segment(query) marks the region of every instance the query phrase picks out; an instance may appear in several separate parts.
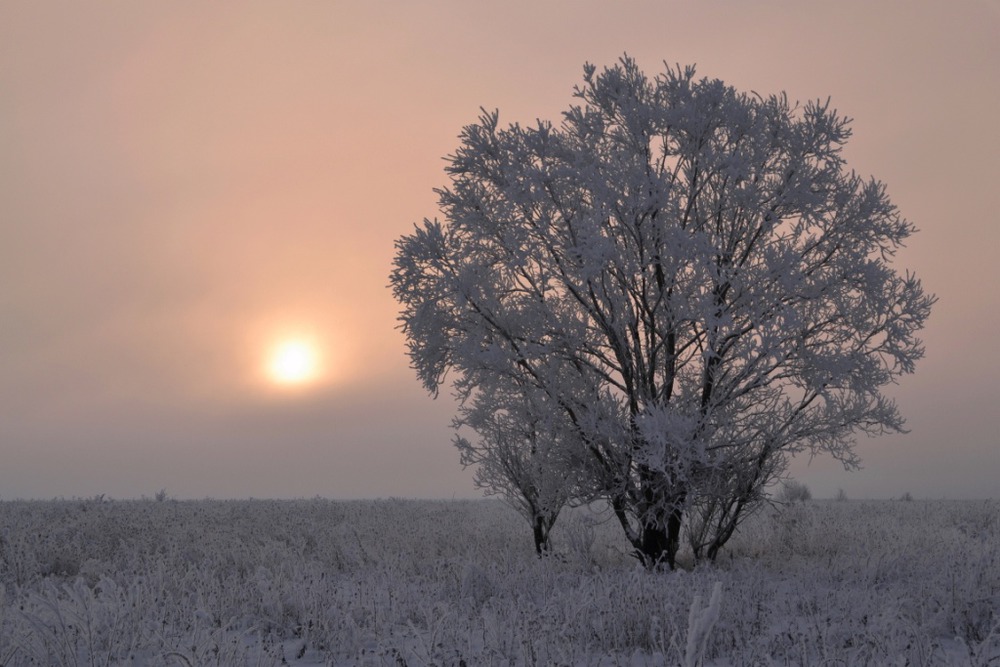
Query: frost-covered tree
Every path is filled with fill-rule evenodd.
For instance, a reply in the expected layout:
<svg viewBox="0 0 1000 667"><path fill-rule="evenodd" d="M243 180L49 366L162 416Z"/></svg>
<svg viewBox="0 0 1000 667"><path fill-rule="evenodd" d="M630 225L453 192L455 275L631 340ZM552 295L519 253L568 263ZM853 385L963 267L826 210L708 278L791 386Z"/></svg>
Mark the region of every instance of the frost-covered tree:
<svg viewBox="0 0 1000 667"><path fill-rule="evenodd" d="M850 136L849 121L823 102L791 105L785 97L740 93L717 80L697 79L693 68L669 68L651 80L627 57L600 72L590 64L561 122L501 128L496 111L465 128L447 169L452 184L438 191L444 222L427 220L399 240L391 279L414 368L428 391L436 392L450 370L459 398L485 402L476 390L500 377L539 395L574 437L551 438L580 456L556 458L576 462L580 493L606 499L643 562L673 566L686 513L710 501L708 542L716 552L796 452L827 453L855 467L854 436L902 430L904 420L882 389L913 369L924 350L917 336L934 302L911 273L899 274L890 266L897 249L914 230L890 201L883 184L848 171L840 151Z"/></svg>
<svg viewBox="0 0 1000 667"><path fill-rule="evenodd" d="M566 424L562 411L551 406L549 396L531 386L518 382L516 377L485 378L473 396L461 405L453 426L460 430L466 427L473 430L478 437L472 441L460 434L454 438L464 466L476 465L475 484L490 494L499 494L527 520L531 528L536 552L541 556L550 550L550 532L561 511L575 495L575 472L581 468L572 460L577 448L566 444L563 439L575 437L574 430Z"/></svg>

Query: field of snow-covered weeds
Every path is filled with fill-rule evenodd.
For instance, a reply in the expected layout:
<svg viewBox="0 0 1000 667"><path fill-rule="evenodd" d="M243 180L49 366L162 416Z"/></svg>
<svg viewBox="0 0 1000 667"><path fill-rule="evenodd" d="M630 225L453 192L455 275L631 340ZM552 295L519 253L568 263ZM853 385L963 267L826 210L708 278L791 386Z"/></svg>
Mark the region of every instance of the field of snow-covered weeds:
<svg viewBox="0 0 1000 667"><path fill-rule="evenodd" d="M0 501L0 665L439 665L881 665L1000 665L1000 502L808 501L768 512L750 521L715 565L654 574L637 568L610 517L582 509L567 512L554 531L557 557L536 559L526 524L508 507L493 501L315 501Z"/></svg>

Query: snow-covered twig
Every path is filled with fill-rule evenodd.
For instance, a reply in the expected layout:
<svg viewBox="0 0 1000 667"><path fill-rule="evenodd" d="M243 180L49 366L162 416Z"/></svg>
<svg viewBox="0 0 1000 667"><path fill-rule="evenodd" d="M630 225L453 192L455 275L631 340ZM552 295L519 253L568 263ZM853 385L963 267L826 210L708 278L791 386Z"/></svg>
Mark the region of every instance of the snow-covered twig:
<svg viewBox="0 0 1000 667"><path fill-rule="evenodd" d="M695 595L689 612L689 616L685 657L685 667L698 667L702 665L709 635L718 619L720 611L722 582L717 581L714 585L711 597L707 607L702 607L702 595Z"/></svg>

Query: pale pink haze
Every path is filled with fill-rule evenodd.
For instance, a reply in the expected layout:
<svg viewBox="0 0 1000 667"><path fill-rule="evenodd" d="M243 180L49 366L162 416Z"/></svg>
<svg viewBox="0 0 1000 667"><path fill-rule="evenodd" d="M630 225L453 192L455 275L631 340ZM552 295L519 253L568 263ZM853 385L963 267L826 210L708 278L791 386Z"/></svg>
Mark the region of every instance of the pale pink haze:
<svg viewBox="0 0 1000 667"><path fill-rule="evenodd" d="M826 99L855 122L846 157L851 168L884 181L895 204L921 230L897 259L940 297L924 335L928 355L895 391L911 433L858 443L865 470L847 474L832 460L795 461L792 472L822 497L843 488L850 497L1000 497L1000 422L996 417L1000 296L993 273L1000 242L1000 5L994 0L806 3L786 2L428 2L137 3L9 2L0 7L0 498L152 495L164 487L174 497L473 497L479 495L450 442L451 399L427 397L410 371L388 283L394 240L437 211L434 188L445 184L443 157L458 147L457 134L484 109L499 109L502 123L560 119L587 61L603 66L628 53L651 75L668 63L697 64L699 74L764 94L785 90L793 100Z"/></svg>

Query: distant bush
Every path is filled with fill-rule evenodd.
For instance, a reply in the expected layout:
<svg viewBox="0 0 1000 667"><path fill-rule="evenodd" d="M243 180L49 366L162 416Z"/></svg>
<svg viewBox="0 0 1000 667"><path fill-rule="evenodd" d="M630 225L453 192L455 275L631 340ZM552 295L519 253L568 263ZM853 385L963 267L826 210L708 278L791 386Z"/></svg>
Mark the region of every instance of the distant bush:
<svg viewBox="0 0 1000 667"><path fill-rule="evenodd" d="M841 487L835 496L835 501L842 502L848 500L848 497L845 491Z"/></svg>
<svg viewBox="0 0 1000 667"><path fill-rule="evenodd" d="M803 483L790 479L783 482L781 488L778 492L776 498L780 502L786 503L803 502L811 500L812 496L810 489Z"/></svg>
<svg viewBox="0 0 1000 667"><path fill-rule="evenodd" d="M910 502L914 499L910 492L905 492L900 498L900 500L906 502Z"/></svg>

